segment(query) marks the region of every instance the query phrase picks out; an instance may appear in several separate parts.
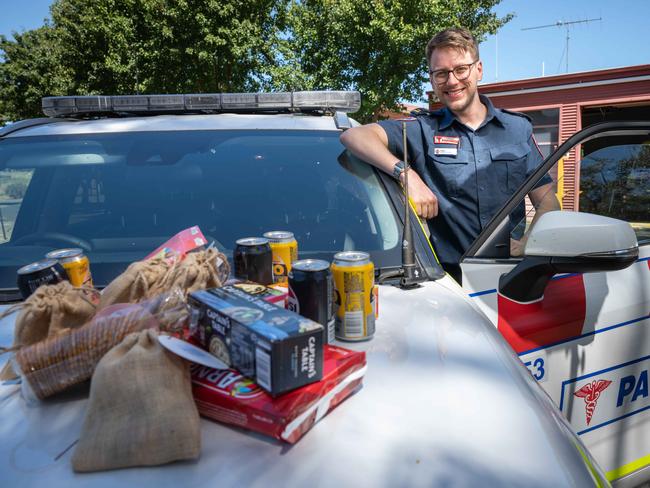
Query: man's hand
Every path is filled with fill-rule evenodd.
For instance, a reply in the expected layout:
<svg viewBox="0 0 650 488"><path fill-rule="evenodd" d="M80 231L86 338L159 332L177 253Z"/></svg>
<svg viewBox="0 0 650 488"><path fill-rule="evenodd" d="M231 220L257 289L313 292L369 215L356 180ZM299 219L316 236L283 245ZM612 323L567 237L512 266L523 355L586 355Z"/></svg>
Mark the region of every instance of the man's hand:
<svg viewBox="0 0 650 488"><path fill-rule="evenodd" d="M370 124L349 129L342 133L340 137L342 144L348 148L353 154L390 175L394 174L393 169L398 159L388 149L388 137L383 128L377 124ZM417 215L424 219L429 219L438 215L438 204L437 197L422 180L416 171L409 171L408 179L409 187L409 196L415 207ZM399 179L404 185L404 172Z"/></svg>
<svg viewBox="0 0 650 488"><path fill-rule="evenodd" d="M436 196L422 180L418 174L414 171L409 170L408 178L409 192L409 197L415 207L417 215L421 218L426 219L430 219L437 216L438 212L438 201ZM404 174L402 174L400 179L404 184Z"/></svg>
<svg viewBox="0 0 650 488"><path fill-rule="evenodd" d="M523 256L527 239L527 236L523 236L521 240L517 240L512 238L510 240L510 253L511 257L519 257Z"/></svg>

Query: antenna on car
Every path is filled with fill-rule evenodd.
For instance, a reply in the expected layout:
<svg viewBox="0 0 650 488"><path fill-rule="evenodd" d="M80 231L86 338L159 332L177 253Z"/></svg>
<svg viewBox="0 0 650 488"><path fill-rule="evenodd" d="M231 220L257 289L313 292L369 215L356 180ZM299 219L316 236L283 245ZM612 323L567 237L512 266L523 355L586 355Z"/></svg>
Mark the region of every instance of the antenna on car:
<svg viewBox="0 0 650 488"><path fill-rule="evenodd" d="M417 120L412 117L406 117L399 120L402 126L404 174L404 223L402 237L402 264L400 269L396 270L391 270L383 273L377 278L377 282L380 283L387 279L400 277L399 287L403 289L409 289L418 287L420 283L426 280L426 277L421 274L416 265L415 253L413 245L413 235L411 226L409 209L410 203L408 185L408 174L410 167L408 160L406 123Z"/></svg>
<svg viewBox="0 0 650 488"><path fill-rule="evenodd" d="M402 127L404 174L404 224L402 238L402 270L399 286L404 289L419 287L419 283L425 281L425 277L418 271L415 260L415 253L413 245L413 235L411 225L409 208L410 204L408 184L408 176L410 167L408 159L407 142L407 133L406 126L408 122L417 120L412 117L409 117L400 119Z"/></svg>
<svg viewBox="0 0 650 488"><path fill-rule="evenodd" d="M398 277L400 278L399 287L403 289L409 289L419 287L419 283L426 281L426 277L421 274L416 265L413 243L413 235L411 226L409 209L410 203L408 185L408 174L410 167L408 159L407 142L407 136L406 123L417 120L413 117L407 117L398 119L401 123L402 127L404 174L404 223L402 237L402 264L400 269L396 270L391 270L383 273L377 278L377 282L380 283L387 279Z"/></svg>

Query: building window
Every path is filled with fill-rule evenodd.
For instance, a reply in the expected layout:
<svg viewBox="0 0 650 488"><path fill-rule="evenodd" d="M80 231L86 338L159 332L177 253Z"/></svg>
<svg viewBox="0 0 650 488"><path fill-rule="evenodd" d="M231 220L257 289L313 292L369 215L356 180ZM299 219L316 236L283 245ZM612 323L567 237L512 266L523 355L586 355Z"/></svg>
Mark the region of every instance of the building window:
<svg viewBox="0 0 650 488"><path fill-rule="evenodd" d="M550 108L541 110L527 111L525 113L532 118L533 134L542 154L544 158L548 157L558 146L559 140L559 108Z"/></svg>

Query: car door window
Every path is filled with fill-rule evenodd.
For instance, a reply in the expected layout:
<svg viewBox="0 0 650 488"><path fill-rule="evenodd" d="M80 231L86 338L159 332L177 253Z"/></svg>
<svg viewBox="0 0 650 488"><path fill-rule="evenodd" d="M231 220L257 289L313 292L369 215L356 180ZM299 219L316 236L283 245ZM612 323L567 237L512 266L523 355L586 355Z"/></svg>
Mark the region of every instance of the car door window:
<svg viewBox="0 0 650 488"><path fill-rule="evenodd" d="M634 230L640 245L650 243L650 140L644 135L607 135L586 141L579 146L581 156L575 173L566 168L562 159L538 180L548 182L547 174L553 182L544 186L545 192L539 195L535 206L529 196L521 197L517 205L507 216L510 244L502 242L496 247L504 250L497 257L522 257L528 233L536 221L548 208L543 208L544 204L555 201L561 210L586 212L623 220L629 223ZM562 207L563 198L574 184L574 174L579 176L579 182L575 187L575 198L578 209Z"/></svg>
<svg viewBox="0 0 650 488"><path fill-rule="evenodd" d="M647 243L650 239L650 141L644 136L611 136L589 141L582 145L582 158L580 164L580 179L579 210L627 221L634 228L639 244Z"/></svg>

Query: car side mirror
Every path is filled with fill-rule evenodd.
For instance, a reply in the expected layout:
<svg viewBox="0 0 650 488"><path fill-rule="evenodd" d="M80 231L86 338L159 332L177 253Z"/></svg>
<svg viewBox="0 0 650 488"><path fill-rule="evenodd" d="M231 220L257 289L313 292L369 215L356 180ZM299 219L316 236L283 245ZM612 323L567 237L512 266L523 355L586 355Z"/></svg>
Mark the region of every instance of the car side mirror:
<svg viewBox="0 0 650 488"><path fill-rule="evenodd" d="M551 211L542 215L530 231L524 252L524 259L509 272L499 278L499 294L520 303L533 302L542 299L547 283L554 275L560 273L581 273L620 270L629 266L638 259L638 243L633 229L627 222L603 216L585 213L564 211Z"/></svg>

